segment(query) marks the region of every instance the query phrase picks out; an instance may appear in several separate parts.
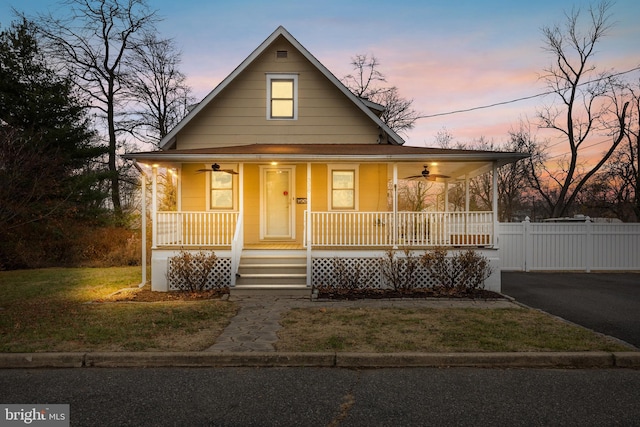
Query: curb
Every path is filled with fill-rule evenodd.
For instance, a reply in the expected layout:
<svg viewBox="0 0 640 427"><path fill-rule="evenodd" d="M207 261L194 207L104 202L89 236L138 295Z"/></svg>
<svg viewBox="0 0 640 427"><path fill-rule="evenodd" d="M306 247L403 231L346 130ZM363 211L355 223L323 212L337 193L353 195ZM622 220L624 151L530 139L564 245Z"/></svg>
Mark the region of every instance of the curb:
<svg viewBox="0 0 640 427"><path fill-rule="evenodd" d="M471 367L494 368L615 368L640 369L640 352L548 352L542 353L524 352L502 353L281 353L269 352L229 353L207 352L95 352L91 353L0 353L0 369L23 368L139 368L162 367L319 367L342 368L391 368L414 367Z"/></svg>

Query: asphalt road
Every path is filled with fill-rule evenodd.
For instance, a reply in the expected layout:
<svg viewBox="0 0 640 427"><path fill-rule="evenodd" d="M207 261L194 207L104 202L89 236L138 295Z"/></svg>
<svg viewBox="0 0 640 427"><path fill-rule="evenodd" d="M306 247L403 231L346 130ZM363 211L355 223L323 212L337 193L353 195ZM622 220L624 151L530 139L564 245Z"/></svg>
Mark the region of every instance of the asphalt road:
<svg viewBox="0 0 640 427"><path fill-rule="evenodd" d="M71 426L431 426L472 426L485 425L526 426L584 426L637 425L640 418L640 370L610 369L567 370L440 368L401 368L370 370L357 370L317 368L164 368L130 369L86 368L82 369L0 369L0 403L64 403L70 405Z"/></svg>
<svg viewBox="0 0 640 427"><path fill-rule="evenodd" d="M502 292L524 304L558 316L596 331L615 337L640 348L640 273L540 273L502 272Z"/></svg>

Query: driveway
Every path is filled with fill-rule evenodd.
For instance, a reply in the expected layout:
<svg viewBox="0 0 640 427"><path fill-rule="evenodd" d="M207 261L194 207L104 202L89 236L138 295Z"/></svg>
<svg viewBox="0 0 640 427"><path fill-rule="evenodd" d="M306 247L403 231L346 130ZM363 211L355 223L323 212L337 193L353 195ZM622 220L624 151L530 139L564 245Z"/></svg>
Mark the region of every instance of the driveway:
<svg viewBox="0 0 640 427"><path fill-rule="evenodd" d="M617 338L640 348L640 273L546 273L502 272L502 292L514 298L519 302L531 307L540 309L591 329Z"/></svg>

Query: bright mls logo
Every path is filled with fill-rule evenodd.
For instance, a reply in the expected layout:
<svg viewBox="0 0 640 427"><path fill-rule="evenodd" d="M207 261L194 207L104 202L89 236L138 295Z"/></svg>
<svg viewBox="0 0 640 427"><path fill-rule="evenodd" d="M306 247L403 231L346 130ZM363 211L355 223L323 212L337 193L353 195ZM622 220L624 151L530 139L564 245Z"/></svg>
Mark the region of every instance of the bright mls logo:
<svg viewBox="0 0 640 427"><path fill-rule="evenodd" d="M48 405L34 404L2 404L0 407L1 411L0 416L0 427L25 425L62 427L70 425L69 420L70 409L68 404L54 404Z"/></svg>

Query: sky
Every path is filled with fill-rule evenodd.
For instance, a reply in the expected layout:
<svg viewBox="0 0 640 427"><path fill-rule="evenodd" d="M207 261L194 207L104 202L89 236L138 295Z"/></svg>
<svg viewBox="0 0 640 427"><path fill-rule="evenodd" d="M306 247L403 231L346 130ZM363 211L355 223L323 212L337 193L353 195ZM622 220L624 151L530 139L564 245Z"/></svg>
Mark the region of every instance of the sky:
<svg viewBox="0 0 640 427"><path fill-rule="evenodd" d="M539 77L554 58L543 50L542 27L565 23L564 13L579 7L586 19L590 2L582 0L431 0L324 0L320 1L196 0L148 0L149 5L163 20L157 25L162 37L174 39L182 54L181 68L197 99L202 99L233 70L281 24L339 79L352 72L351 59L356 54L375 55L380 63L379 69L387 78L387 84L398 88L401 96L413 100L413 108L426 117L418 120L414 128L403 136L410 146L434 146L436 134L443 130L453 135L454 140L468 143L481 137L499 144L507 140L510 130L518 128L520 121L531 121L534 134L536 109L554 102L551 96L537 97L527 101L508 102L547 91ZM599 45L595 60L598 70L626 71L640 66L640 2L636 0L617 0L610 9L612 28ZM55 0L0 0L0 26L5 27L14 19L12 7L30 16L50 10L60 14L60 2ZM640 70L625 75L638 81ZM498 107L474 109L496 103L507 103ZM446 113L474 108L471 112L452 114ZM553 136L542 133L541 138L549 138L553 144Z"/></svg>

